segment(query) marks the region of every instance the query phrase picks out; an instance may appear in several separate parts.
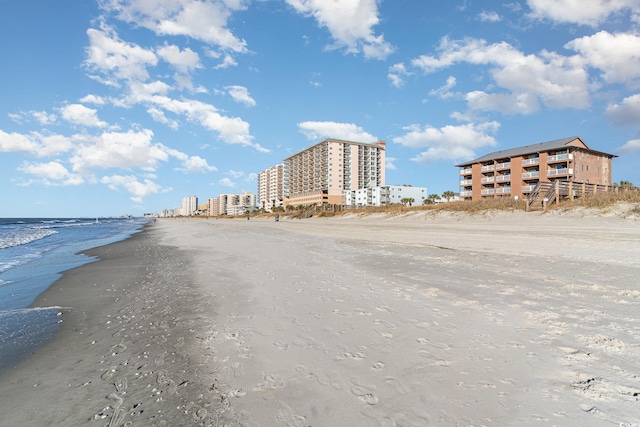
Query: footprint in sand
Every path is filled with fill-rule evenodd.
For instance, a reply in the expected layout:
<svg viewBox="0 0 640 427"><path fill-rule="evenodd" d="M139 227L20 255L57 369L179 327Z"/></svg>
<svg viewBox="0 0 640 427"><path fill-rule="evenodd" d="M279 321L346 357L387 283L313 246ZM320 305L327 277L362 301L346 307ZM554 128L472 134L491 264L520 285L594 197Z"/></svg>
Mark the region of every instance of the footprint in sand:
<svg viewBox="0 0 640 427"><path fill-rule="evenodd" d="M126 413L127 412L123 409L117 409L114 413L110 421L108 426L111 427L116 427L121 425Z"/></svg>
<svg viewBox="0 0 640 427"><path fill-rule="evenodd" d="M166 370L162 370L158 372L156 382L161 385L166 385L168 386L167 391L170 395L174 394L177 390L177 386L174 380L170 378L167 377L167 373L168 374Z"/></svg>
<svg viewBox="0 0 640 427"><path fill-rule="evenodd" d="M372 369L377 370L379 370L384 369L385 365L383 362L379 361L372 365Z"/></svg>
<svg viewBox="0 0 640 427"><path fill-rule="evenodd" d="M121 377L117 379L114 384L117 391L120 392L125 391L128 387L128 382L126 377Z"/></svg>
<svg viewBox="0 0 640 427"><path fill-rule="evenodd" d="M104 372L101 376L101 377L103 380L107 380L113 377L117 370L117 366L112 366Z"/></svg>
<svg viewBox="0 0 640 427"><path fill-rule="evenodd" d="M123 399L115 393L112 393L107 396L107 399L111 401L112 402L111 406L116 410L118 410L122 404L123 403Z"/></svg>
<svg viewBox="0 0 640 427"><path fill-rule="evenodd" d="M378 403L378 398L374 395L369 393L358 397L361 401L369 405L374 405Z"/></svg>

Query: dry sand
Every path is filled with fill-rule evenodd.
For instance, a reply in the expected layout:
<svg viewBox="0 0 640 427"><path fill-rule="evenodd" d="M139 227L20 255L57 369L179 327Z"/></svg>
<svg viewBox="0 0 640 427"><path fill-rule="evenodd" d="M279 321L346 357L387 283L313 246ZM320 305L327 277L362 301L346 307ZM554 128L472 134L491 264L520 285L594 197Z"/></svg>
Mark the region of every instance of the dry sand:
<svg viewBox="0 0 640 427"><path fill-rule="evenodd" d="M0 425L176 426L181 425L278 426L577 425L640 425L640 220L613 212L605 215L574 213L503 213L480 216L420 213L392 218L380 216L298 220L159 220L134 238L91 251L103 260L69 271L37 301L38 305L64 305L62 331L53 342L0 376Z"/></svg>

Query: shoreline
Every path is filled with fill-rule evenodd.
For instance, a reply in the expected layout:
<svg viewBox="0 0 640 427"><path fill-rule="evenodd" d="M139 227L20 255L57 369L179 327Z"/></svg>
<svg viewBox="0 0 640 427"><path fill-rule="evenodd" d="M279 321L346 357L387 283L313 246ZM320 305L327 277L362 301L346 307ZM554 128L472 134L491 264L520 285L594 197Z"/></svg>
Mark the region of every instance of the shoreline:
<svg viewBox="0 0 640 427"><path fill-rule="evenodd" d="M194 390L199 382L198 366L192 363L190 356L195 338L191 331L201 323L195 303L192 311L184 305L197 299L187 286L175 287L174 282L187 283L191 280L188 273L189 260L182 251L170 247L156 246L153 225L147 224L142 231L125 240L84 251L99 260L67 271L35 300L32 306L60 306L62 325L53 339L25 359L0 374L0 410L7 425L80 425L92 421L100 425L118 426L130 420L151 424L179 418L186 412L195 411L195 405L202 390ZM172 295L181 300L176 306L171 301Z"/></svg>
<svg viewBox="0 0 640 427"><path fill-rule="evenodd" d="M275 222L266 219L210 221L162 219L127 240L87 251L101 260L69 271L38 299L38 304L72 306L63 315L63 329L50 344L0 378L0 410L11 425L212 425L245 426L493 424L498 425L616 425L640 422L640 384L635 363L640 356L640 288L640 268L636 261L640 238L639 221L613 217L527 216L506 214L485 217L319 218Z"/></svg>

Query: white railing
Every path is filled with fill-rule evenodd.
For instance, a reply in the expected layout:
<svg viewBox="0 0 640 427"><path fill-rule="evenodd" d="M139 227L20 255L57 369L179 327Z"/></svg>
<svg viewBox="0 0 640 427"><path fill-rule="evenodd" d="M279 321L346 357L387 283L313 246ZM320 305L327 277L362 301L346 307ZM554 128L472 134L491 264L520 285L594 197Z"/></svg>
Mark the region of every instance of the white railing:
<svg viewBox="0 0 640 427"><path fill-rule="evenodd" d="M493 176L491 177L485 177L481 178L481 183L490 183L494 182L494 178Z"/></svg>
<svg viewBox="0 0 640 427"><path fill-rule="evenodd" d="M460 182L460 186L463 186L472 185L472 180L468 179L470 180L461 180Z"/></svg>
<svg viewBox="0 0 640 427"><path fill-rule="evenodd" d="M507 169L511 167L511 163L509 162L504 162L506 163L502 163L496 164L496 169Z"/></svg>
<svg viewBox="0 0 640 427"><path fill-rule="evenodd" d="M509 181L511 180L510 175L500 175L496 177L496 181L498 182L502 182Z"/></svg>
<svg viewBox="0 0 640 427"><path fill-rule="evenodd" d="M561 153L563 154L558 154L550 156L547 157L547 162L559 161L566 160L570 160L573 158L572 154L568 153Z"/></svg>
<svg viewBox="0 0 640 427"><path fill-rule="evenodd" d="M522 161L522 165L530 165L539 164L540 159L539 158L536 158L532 159L525 159Z"/></svg>
<svg viewBox="0 0 640 427"><path fill-rule="evenodd" d="M494 189L492 188L490 189L482 189L481 192L482 195L486 195L495 194Z"/></svg>
<svg viewBox="0 0 640 427"><path fill-rule="evenodd" d="M472 195L472 191L468 190L466 191L460 191L459 194L460 197L471 197Z"/></svg>
<svg viewBox="0 0 640 427"><path fill-rule="evenodd" d="M539 177L539 171L533 171L531 172L523 173L522 176L522 178L535 178Z"/></svg>
<svg viewBox="0 0 640 427"><path fill-rule="evenodd" d="M460 175L467 175L472 173L472 169L471 168L467 168L465 169L461 169L460 171Z"/></svg>
<svg viewBox="0 0 640 427"><path fill-rule="evenodd" d="M522 192L525 193L532 192L535 187L535 185L527 185L522 187Z"/></svg>
<svg viewBox="0 0 640 427"><path fill-rule="evenodd" d="M569 168L562 168L560 169L553 169L547 170L547 176L553 176L568 175L573 174L573 169Z"/></svg>
<svg viewBox="0 0 640 427"><path fill-rule="evenodd" d="M500 187L496 189L496 193L499 194L504 194L512 192L510 187Z"/></svg>
<svg viewBox="0 0 640 427"><path fill-rule="evenodd" d="M484 165L486 166L482 166L481 169L482 172L492 171L496 168L495 167L494 165Z"/></svg>

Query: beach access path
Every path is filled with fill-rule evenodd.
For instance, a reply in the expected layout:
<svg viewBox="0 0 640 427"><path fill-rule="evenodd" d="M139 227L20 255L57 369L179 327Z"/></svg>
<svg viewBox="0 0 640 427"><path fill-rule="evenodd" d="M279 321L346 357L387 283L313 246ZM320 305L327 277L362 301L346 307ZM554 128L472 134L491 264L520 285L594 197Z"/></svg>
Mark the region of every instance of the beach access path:
<svg viewBox="0 0 640 427"><path fill-rule="evenodd" d="M392 218L379 215L275 221L266 219L160 219L132 239L89 251L102 260L70 271L37 300L37 304L62 306L62 330L52 342L0 377L0 412L6 425L209 425L248 426L615 425L640 423L640 264L640 219L616 214L573 213L411 214Z"/></svg>

